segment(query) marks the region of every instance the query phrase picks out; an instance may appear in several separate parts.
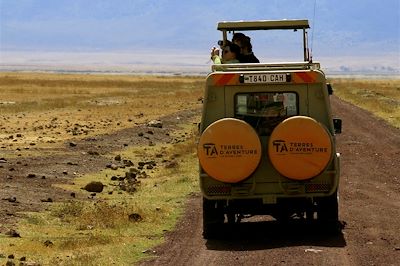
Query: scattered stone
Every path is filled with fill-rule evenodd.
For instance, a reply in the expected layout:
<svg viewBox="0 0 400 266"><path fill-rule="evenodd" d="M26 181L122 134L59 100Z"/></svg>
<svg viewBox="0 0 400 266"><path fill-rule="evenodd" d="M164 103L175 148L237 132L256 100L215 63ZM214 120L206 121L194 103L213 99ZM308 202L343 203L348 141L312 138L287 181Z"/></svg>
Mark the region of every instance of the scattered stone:
<svg viewBox="0 0 400 266"><path fill-rule="evenodd" d="M16 257L12 254L11 253L8 257L8 259L14 259Z"/></svg>
<svg viewBox="0 0 400 266"><path fill-rule="evenodd" d="M396 246L398 247L394 247L395 252L396 251L400 251L400 246Z"/></svg>
<svg viewBox="0 0 400 266"><path fill-rule="evenodd" d="M65 169L63 172L64 175L68 175L68 173Z"/></svg>
<svg viewBox="0 0 400 266"><path fill-rule="evenodd" d="M90 155L95 156L99 156L100 154L96 151L88 151L87 153Z"/></svg>
<svg viewBox="0 0 400 266"><path fill-rule="evenodd" d="M145 250L143 250L142 253L147 254L155 254L156 252L156 251L149 249Z"/></svg>
<svg viewBox="0 0 400 266"><path fill-rule="evenodd" d="M89 183L83 188L87 191L90 192L95 192L99 193L103 191L104 186L103 183L102 183L98 181L93 181Z"/></svg>
<svg viewBox="0 0 400 266"><path fill-rule="evenodd" d="M305 249L306 254L308 252L317 253L315 254L320 253L324 251L319 249L315 249L309 248L311 249Z"/></svg>
<svg viewBox="0 0 400 266"><path fill-rule="evenodd" d="M15 266L15 263L14 262L9 260L10 261L7 261L5 265L8 266Z"/></svg>
<svg viewBox="0 0 400 266"><path fill-rule="evenodd" d="M7 160L4 158L0 158L0 163L7 163Z"/></svg>
<svg viewBox="0 0 400 266"><path fill-rule="evenodd" d="M95 197L96 195L96 193L94 192L90 194L91 197Z"/></svg>
<svg viewBox="0 0 400 266"><path fill-rule="evenodd" d="M118 179L118 177L116 176L112 176L111 179L111 181L117 181Z"/></svg>
<svg viewBox="0 0 400 266"><path fill-rule="evenodd" d="M41 199L41 202L53 202L52 198L48 198L46 199Z"/></svg>
<svg viewBox="0 0 400 266"><path fill-rule="evenodd" d="M20 258L20 261L26 261L26 257L24 256Z"/></svg>
<svg viewBox="0 0 400 266"><path fill-rule="evenodd" d="M147 134L153 135L155 133L151 130L147 131Z"/></svg>
<svg viewBox="0 0 400 266"><path fill-rule="evenodd" d="M17 202L17 200L15 196L11 196L11 197L1 199L3 200L7 200L9 202L13 203Z"/></svg>
<svg viewBox="0 0 400 266"><path fill-rule="evenodd" d="M116 155L114 159L116 161L121 161L121 155Z"/></svg>
<svg viewBox="0 0 400 266"><path fill-rule="evenodd" d="M75 147L78 145L74 142L69 142L69 146L71 147Z"/></svg>
<svg viewBox="0 0 400 266"><path fill-rule="evenodd" d="M139 174L137 173L141 172L137 169L135 168L130 168L129 171L131 173Z"/></svg>
<svg viewBox="0 0 400 266"><path fill-rule="evenodd" d="M140 132L141 133L138 133L139 138L140 137L144 136L144 133Z"/></svg>
<svg viewBox="0 0 400 266"><path fill-rule="evenodd" d="M31 173L27 175L27 178L35 178L36 176L36 174Z"/></svg>
<svg viewBox="0 0 400 266"><path fill-rule="evenodd" d="M165 168L169 169L174 168L176 168L178 166L178 162L174 160L173 161L169 161L165 164Z"/></svg>
<svg viewBox="0 0 400 266"><path fill-rule="evenodd" d="M107 163L106 166L106 168L109 168L113 170L117 170L119 167L119 166L113 163Z"/></svg>
<svg viewBox="0 0 400 266"><path fill-rule="evenodd" d="M6 235L12 237L16 237L20 238L21 237L20 235L16 230L12 229L5 233Z"/></svg>
<svg viewBox="0 0 400 266"><path fill-rule="evenodd" d="M133 213L128 216L129 221L135 222L139 222L143 220L142 216L140 214L136 213Z"/></svg>
<svg viewBox="0 0 400 266"><path fill-rule="evenodd" d="M47 240L43 243L46 247L50 247L54 245L52 241L48 240Z"/></svg>
<svg viewBox="0 0 400 266"><path fill-rule="evenodd" d="M75 192L71 192L70 195L71 197L75 198L76 197L76 193Z"/></svg>
<svg viewBox="0 0 400 266"><path fill-rule="evenodd" d="M162 128L163 127L163 123L159 120L153 120L149 122L148 122L147 126L150 127L158 128Z"/></svg>
<svg viewBox="0 0 400 266"><path fill-rule="evenodd" d="M126 172L125 174L125 178L131 179L135 179L136 177L136 173L132 172Z"/></svg>
<svg viewBox="0 0 400 266"><path fill-rule="evenodd" d="M124 166L129 167L134 165L134 163L130 160L128 160L124 159L123 162Z"/></svg>

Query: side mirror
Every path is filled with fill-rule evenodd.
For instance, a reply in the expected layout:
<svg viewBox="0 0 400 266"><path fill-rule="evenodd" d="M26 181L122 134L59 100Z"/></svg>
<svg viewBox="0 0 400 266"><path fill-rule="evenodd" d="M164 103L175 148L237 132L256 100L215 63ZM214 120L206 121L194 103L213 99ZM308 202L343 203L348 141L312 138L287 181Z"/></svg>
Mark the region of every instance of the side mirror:
<svg viewBox="0 0 400 266"><path fill-rule="evenodd" d="M342 131L342 120L338 118L334 118L333 120L334 130L336 134L340 134Z"/></svg>

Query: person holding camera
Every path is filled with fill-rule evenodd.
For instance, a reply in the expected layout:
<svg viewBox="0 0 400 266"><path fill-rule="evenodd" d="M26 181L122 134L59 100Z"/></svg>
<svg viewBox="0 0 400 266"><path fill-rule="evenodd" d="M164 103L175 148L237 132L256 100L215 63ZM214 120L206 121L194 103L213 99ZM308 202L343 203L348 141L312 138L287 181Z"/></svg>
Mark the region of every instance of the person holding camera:
<svg viewBox="0 0 400 266"><path fill-rule="evenodd" d="M240 63L239 59L240 55L240 47L232 42L228 42L225 46L221 47L222 49L222 58L220 55L220 49L215 47L214 46L211 50L211 59L213 60L214 64L229 64Z"/></svg>

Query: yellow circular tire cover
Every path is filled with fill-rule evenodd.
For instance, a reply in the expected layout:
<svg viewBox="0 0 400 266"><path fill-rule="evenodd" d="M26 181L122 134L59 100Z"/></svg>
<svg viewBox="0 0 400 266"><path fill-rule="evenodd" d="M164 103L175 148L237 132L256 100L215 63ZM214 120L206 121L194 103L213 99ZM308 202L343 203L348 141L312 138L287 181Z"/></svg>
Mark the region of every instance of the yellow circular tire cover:
<svg viewBox="0 0 400 266"><path fill-rule="evenodd" d="M199 161L201 166L208 175L215 179L223 182L232 183L240 182L250 176L256 170L261 158L261 144L258 136L255 130L248 124L244 121L232 118L224 118L213 123L207 127L201 135L197 149Z"/></svg>
<svg viewBox="0 0 400 266"><path fill-rule="evenodd" d="M298 180L305 180L316 176L324 170L330 161L332 156L332 140L324 126L312 118L303 116L296 116L287 119L280 123L273 131L270 137L268 148L268 154L272 164L280 174L288 178Z"/></svg>

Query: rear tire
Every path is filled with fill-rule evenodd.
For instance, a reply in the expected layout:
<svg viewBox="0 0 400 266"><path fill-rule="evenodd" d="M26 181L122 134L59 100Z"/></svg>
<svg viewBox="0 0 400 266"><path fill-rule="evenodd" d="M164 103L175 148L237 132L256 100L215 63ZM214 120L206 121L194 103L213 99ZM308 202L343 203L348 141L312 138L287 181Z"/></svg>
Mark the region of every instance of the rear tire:
<svg viewBox="0 0 400 266"><path fill-rule="evenodd" d="M318 222L320 222L324 227L324 228L328 229L328 232L336 233L340 233L341 227L339 220L338 201L338 195L336 190L331 196L319 198L317 202L317 216Z"/></svg>
<svg viewBox="0 0 400 266"><path fill-rule="evenodd" d="M224 216L223 210L223 206L221 201L209 200L205 198L203 198L203 236L205 239L209 239L216 238L220 233L221 226L223 225L225 217Z"/></svg>

